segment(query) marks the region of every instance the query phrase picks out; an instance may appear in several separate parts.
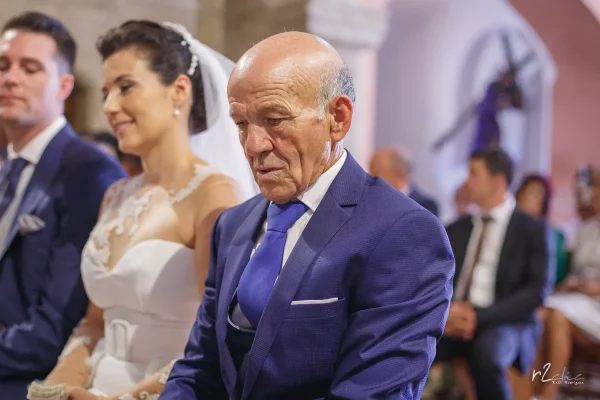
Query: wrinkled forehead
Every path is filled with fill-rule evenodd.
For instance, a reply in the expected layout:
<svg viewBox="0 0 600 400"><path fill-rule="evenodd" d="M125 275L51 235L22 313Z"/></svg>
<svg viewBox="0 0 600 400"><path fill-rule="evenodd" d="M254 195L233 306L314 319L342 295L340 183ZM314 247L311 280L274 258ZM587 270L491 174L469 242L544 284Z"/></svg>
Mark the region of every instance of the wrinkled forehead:
<svg viewBox="0 0 600 400"><path fill-rule="evenodd" d="M242 61L234 71L230 79L228 87L228 96L230 103L249 103L259 98L265 97L278 98L285 101L303 104L315 100L316 88L314 77L291 59L286 59L273 64L257 62L246 64Z"/></svg>
<svg viewBox="0 0 600 400"><path fill-rule="evenodd" d="M53 38L46 34L19 30L7 30L0 35L0 56L18 59L33 59L41 61L48 61L56 58L57 52L57 47Z"/></svg>

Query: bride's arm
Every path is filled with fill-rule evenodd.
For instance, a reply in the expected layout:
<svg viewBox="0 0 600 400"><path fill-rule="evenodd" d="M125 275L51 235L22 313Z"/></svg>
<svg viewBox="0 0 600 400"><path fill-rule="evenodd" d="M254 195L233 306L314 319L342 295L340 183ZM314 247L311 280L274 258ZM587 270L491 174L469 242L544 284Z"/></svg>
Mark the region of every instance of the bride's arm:
<svg viewBox="0 0 600 400"><path fill-rule="evenodd" d="M205 284L210 262L210 250L211 246L210 239L215 222L222 212L239 204L241 199L239 187L235 181L227 176L216 175L206 180L212 179L204 184L197 203L195 203L200 205L195 216L195 240L194 244L195 262L197 282L200 298L204 296Z"/></svg>
<svg viewBox="0 0 600 400"><path fill-rule="evenodd" d="M87 366L87 362L97 343L104 335L104 327L103 310L98 307L90 301L85 316L77 326L63 350L56 365L52 371L47 377L43 383L48 386L59 384L78 387L86 387L89 379L90 372ZM127 179L121 179L109 187L104 196L99 213L99 222L103 213L112 208L114 203L118 198L119 194Z"/></svg>
<svg viewBox="0 0 600 400"><path fill-rule="evenodd" d="M86 387L89 379L89 370L87 366L87 362L99 339L104 336L104 328L103 311L94 304L90 302L85 317L79 324L72 335L59 358L58 363L52 371L44 381L46 385L62 384L79 387Z"/></svg>

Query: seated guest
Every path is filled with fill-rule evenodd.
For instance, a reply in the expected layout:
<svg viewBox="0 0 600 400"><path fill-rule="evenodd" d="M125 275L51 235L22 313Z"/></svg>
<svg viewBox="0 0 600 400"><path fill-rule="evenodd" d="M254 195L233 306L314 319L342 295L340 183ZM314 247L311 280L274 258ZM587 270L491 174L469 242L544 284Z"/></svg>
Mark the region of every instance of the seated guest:
<svg viewBox="0 0 600 400"><path fill-rule="evenodd" d="M262 194L223 213L213 228L211 259L204 298L186 348L185 357L176 362L160 400L225 399L419 399L433 359L436 342L441 336L449 305L454 264L446 234L438 219L380 179L369 176L342 146L352 120L354 96L352 76L337 52L328 43L308 33L288 32L265 39L243 55L231 75L228 88L231 116L238 126L240 139Z"/></svg>
<svg viewBox="0 0 600 400"><path fill-rule="evenodd" d="M118 159L121 164L129 176L132 177L142 174L143 170L141 158L139 156L122 152L119 147L117 138L113 134L106 132L100 132L91 135L91 140L97 144L104 151Z"/></svg>
<svg viewBox="0 0 600 400"><path fill-rule="evenodd" d="M63 115L65 102L72 90L74 81L73 72L76 55L76 44L64 25L54 18L35 12L29 12L11 18L0 31L0 97L5 99L0 104L0 124L9 142L7 148L8 159L0 175L0 400L21 400L25 398L27 386L32 380L44 378L54 365L71 332L85 313L87 300L79 269L82 249L97 219L103 195L110 185L125 176L118 163L75 133ZM18 96L19 100L5 100L11 96Z"/></svg>
<svg viewBox="0 0 600 400"><path fill-rule="evenodd" d="M436 202L425 194L418 190L412 182L410 178L412 167L411 161L406 150L402 149L389 148L385 148L377 151L371 160L370 167L370 173L374 176L378 176L382 178L436 216L438 216L438 206Z"/></svg>
<svg viewBox="0 0 600 400"><path fill-rule="evenodd" d="M536 218L541 218L547 221L552 195L551 185L548 179L540 175L531 174L525 177L516 193L517 206L520 210L529 214ZM549 253L550 257L549 262L553 279L552 281L553 285L559 285L564 279L568 270L568 257L564 234L556 227L549 225L547 227L547 236Z"/></svg>
<svg viewBox="0 0 600 400"><path fill-rule="evenodd" d="M466 184L473 202L480 208L476 215L463 217L450 225L447 230L456 261L455 291L443 337L437 347L436 361L467 360L475 385L477 399L493 400L511 399L511 391L507 375L508 368L514 365L522 372L528 371L535 357L539 327L535 312L549 291L548 276L548 260L545 236L545 223L515 209L515 201L508 190L513 174L513 164L506 152L497 150L477 150L470 155L469 174Z"/></svg>
<svg viewBox="0 0 600 400"><path fill-rule="evenodd" d="M597 305L600 297L600 220L596 217L585 222L581 227L577 235L573 252L571 271L558 288L556 293L549 297L546 302L546 306L551 309L547 318L547 324L546 328L548 344L547 360L550 366L547 376L560 375L564 368L568 368L573 345L586 347L591 346L600 346L600 310ZM597 214L600 212L600 169L593 169L591 200ZM551 384L544 384L540 398L547 400L554 399L560 386Z"/></svg>
<svg viewBox="0 0 600 400"><path fill-rule="evenodd" d="M592 185L591 178L593 169L589 164L577 170L573 182L573 190L575 199L577 219L566 227L567 241L567 248L572 252L577 233L582 225L585 225L586 222L595 218L597 213L592 203L591 195L592 191Z"/></svg>

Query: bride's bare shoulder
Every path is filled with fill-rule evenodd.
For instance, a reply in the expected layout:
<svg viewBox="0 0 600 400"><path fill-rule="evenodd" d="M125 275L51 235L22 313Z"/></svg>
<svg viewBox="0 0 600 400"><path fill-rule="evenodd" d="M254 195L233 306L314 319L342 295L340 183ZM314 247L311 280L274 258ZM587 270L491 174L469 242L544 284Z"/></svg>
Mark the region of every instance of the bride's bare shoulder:
<svg viewBox="0 0 600 400"><path fill-rule="evenodd" d="M194 203L200 206L203 205L206 207L228 208L236 205L240 203L242 198L242 193L241 188L234 178L219 170L211 167L210 173L207 173L202 182L197 188L194 193Z"/></svg>

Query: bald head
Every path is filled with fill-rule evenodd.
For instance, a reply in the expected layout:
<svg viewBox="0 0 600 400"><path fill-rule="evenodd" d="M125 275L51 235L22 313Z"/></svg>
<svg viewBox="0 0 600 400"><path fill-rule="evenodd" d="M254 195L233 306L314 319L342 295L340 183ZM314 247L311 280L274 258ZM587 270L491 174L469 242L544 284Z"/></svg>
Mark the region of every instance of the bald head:
<svg viewBox="0 0 600 400"><path fill-rule="evenodd" d="M349 70L337 51L326 41L312 34L301 32L285 32L267 38L255 45L240 58L230 77L230 85L241 80L252 80L259 74L271 74L282 77L287 76L293 80L295 74L298 74L300 90L307 90L313 97L322 112L330 101L337 96L346 95L353 103L355 99L355 91L351 74Z"/></svg>
<svg viewBox="0 0 600 400"><path fill-rule="evenodd" d="M343 155L343 139L349 130L352 118L354 95L354 90L350 73L338 53L328 43L313 35L297 32L287 32L270 37L257 44L241 57L230 77L228 88L228 97L231 117L239 128L241 141L262 193L267 199L279 203L286 202L298 197Z"/></svg>
<svg viewBox="0 0 600 400"><path fill-rule="evenodd" d="M380 176L398 189L401 190L409 184L411 167L411 162L409 152L402 148L393 148L392 147L379 149L372 157L370 167L370 173L374 176Z"/></svg>

